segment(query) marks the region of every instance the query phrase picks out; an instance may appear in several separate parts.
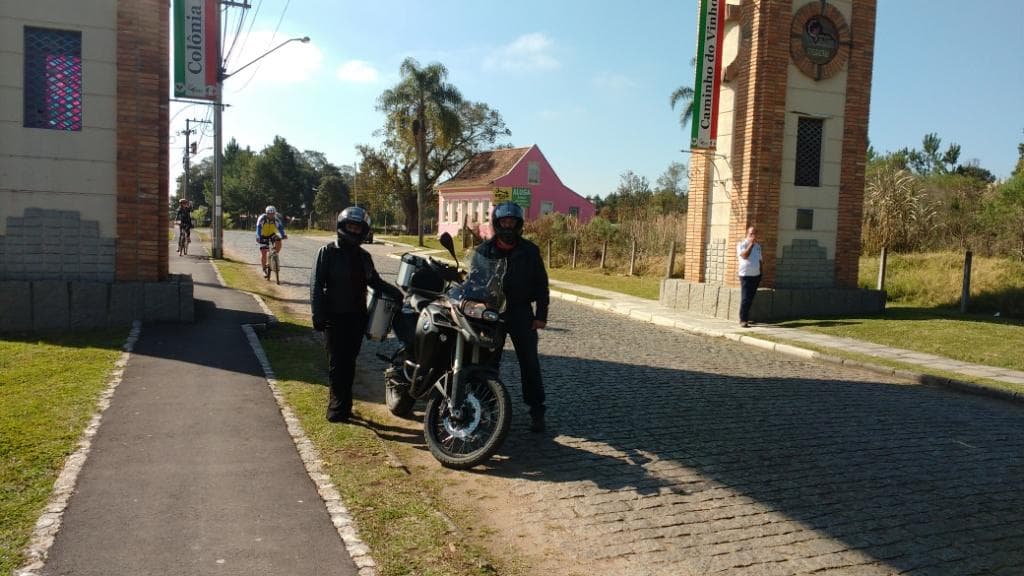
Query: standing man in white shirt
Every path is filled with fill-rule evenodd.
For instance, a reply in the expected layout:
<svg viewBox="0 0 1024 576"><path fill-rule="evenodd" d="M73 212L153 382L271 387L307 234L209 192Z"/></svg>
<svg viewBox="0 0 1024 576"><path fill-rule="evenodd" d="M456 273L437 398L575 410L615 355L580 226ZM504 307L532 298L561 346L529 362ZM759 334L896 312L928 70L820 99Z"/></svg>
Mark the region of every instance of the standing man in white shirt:
<svg viewBox="0 0 1024 576"><path fill-rule="evenodd" d="M747 231L745 239L738 243L737 248L738 265L737 270L741 285L741 300L739 313L740 325L744 327L749 327L749 312L762 276L761 265L762 258L761 253L761 246L757 239L756 227L750 226Z"/></svg>

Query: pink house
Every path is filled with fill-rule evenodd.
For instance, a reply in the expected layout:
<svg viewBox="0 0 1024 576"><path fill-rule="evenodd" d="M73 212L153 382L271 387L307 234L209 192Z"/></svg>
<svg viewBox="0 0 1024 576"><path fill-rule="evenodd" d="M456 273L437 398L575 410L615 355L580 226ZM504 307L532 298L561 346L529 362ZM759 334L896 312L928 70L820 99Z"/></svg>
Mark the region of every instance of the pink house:
<svg viewBox="0 0 1024 576"><path fill-rule="evenodd" d="M464 224L486 238L492 235L490 217L494 204L511 199L523 206L527 222L551 212L559 212L578 218L581 223L587 223L596 213L595 207L587 200L563 184L537 146L529 147L488 151L475 156L452 178L438 185L438 234L446 231L456 237Z"/></svg>

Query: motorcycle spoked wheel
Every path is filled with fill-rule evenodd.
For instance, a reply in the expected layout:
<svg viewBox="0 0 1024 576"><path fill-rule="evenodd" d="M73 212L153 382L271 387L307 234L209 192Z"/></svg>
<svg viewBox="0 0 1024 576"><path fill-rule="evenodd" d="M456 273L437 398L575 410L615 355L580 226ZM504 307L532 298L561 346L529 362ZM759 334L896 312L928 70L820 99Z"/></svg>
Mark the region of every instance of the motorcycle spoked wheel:
<svg viewBox="0 0 1024 576"><path fill-rule="evenodd" d="M432 394L426 403L424 423L424 436L431 454L445 467L455 469L469 469L485 461L499 449L506 437L511 423L511 403L509 394L504 385L496 379L474 376L466 381L466 399L463 406L464 418L460 421L452 420L447 400L439 393Z"/></svg>
<svg viewBox="0 0 1024 576"><path fill-rule="evenodd" d="M385 403L389 411L394 415L399 417L406 418L412 415L416 399L409 394L409 385L395 384L391 378L385 376Z"/></svg>

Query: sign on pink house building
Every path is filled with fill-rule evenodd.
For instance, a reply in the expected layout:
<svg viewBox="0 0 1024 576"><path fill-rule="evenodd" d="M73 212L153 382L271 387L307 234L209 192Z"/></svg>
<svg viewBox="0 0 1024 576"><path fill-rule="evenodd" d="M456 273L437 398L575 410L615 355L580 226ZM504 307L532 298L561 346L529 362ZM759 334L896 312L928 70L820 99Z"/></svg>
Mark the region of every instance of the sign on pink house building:
<svg viewBox="0 0 1024 576"><path fill-rule="evenodd" d="M437 186L438 196L438 233L448 232L454 236L459 234L464 225L486 238L492 235L490 215L496 203L511 200L523 206L527 221L534 220L544 214L557 212L578 218L581 223L587 223L596 213L595 207L582 196L563 184L537 146L489 151L475 156L452 178Z"/></svg>

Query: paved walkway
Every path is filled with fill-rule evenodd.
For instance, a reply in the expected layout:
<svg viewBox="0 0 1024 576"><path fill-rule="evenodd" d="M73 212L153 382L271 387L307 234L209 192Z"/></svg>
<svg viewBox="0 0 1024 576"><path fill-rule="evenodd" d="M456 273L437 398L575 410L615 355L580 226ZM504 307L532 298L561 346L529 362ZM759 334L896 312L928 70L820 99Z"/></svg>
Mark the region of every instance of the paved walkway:
<svg viewBox="0 0 1024 576"><path fill-rule="evenodd" d="M172 257L172 272L191 274L195 283L196 319L194 324L145 324L101 423L41 575L245 575L311 574L354 575L359 572L304 465L266 379L262 367L240 326L266 322L266 317L252 296L222 287L209 260L200 256ZM192 253L205 253L200 243L193 242Z"/></svg>

